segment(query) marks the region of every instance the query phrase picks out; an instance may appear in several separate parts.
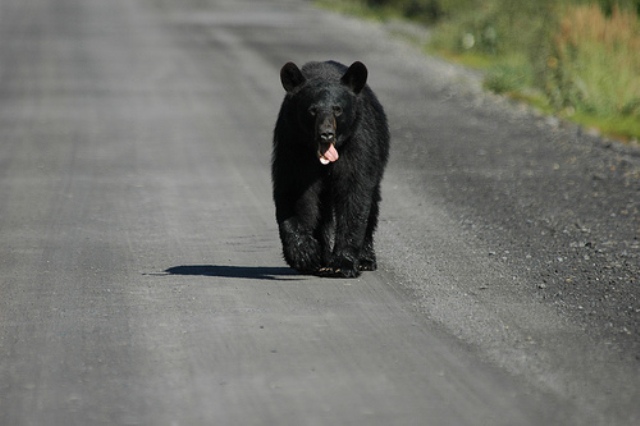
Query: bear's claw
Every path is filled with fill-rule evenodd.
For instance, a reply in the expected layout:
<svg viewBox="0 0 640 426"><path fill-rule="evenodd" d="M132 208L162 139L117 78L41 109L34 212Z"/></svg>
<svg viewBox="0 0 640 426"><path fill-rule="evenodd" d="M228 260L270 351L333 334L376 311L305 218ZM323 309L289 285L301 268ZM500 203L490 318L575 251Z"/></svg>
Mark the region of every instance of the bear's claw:
<svg viewBox="0 0 640 426"><path fill-rule="evenodd" d="M337 267L322 267L316 271L316 275L321 277L336 278L355 278L360 275L360 271L353 269L344 269Z"/></svg>

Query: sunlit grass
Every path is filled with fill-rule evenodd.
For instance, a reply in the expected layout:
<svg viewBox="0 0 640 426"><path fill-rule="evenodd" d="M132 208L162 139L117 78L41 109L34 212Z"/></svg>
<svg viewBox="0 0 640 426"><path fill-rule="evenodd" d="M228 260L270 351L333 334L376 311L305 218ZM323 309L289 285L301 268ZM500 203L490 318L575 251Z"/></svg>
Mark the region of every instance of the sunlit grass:
<svg viewBox="0 0 640 426"><path fill-rule="evenodd" d="M316 0L315 2L319 7L339 12L344 14L357 16L379 21L384 21L392 17L400 16L400 14L391 7L379 7L373 8L367 5L364 0Z"/></svg>
<svg viewBox="0 0 640 426"><path fill-rule="evenodd" d="M636 15L615 9L610 17L605 17L597 6L581 6L569 8L561 22L560 28L554 38L552 55L547 59L548 75L545 88L553 103L559 108L572 107L582 114L613 119L620 117L625 123L633 117L640 122L640 26Z"/></svg>
<svg viewBox="0 0 640 426"><path fill-rule="evenodd" d="M447 59L485 72L485 88L528 102L547 113L554 113L588 127L594 127L606 134L628 140L640 138L640 24L635 10L614 8L606 15L598 5L589 5L571 0L537 0L533 2L523 2L519 0L441 0L440 4L444 12L438 24L434 25L431 43L424 49ZM407 16L406 9L408 1L380 1L376 7L368 6L374 2L364 0L319 0L320 5L349 14L363 16L380 21ZM435 3L430 0L419 4Z"/></svg>

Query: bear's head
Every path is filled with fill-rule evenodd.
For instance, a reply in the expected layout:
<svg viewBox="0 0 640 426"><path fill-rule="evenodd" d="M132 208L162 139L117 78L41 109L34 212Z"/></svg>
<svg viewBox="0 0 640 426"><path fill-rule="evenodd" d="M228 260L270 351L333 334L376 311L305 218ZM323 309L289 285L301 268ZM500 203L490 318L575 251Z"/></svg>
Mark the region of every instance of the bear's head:
<svg viewBox="0 0 640 426"><path fill-rule="evenodd" d="M301 131L307 136L307 140L313 141L319 160L324 166L339 159L338 151L343 143L348 140L354 129L358 115L357 100L366 83L368 74L366 66L360 62L354 62L343 74L334 79L334 73L319 72L306 77L300 69L293 63L289 62L282 67L280 75L282 84L295 113L297 122ZM328 63L332 67L334 72L338 64Z"/></svg>

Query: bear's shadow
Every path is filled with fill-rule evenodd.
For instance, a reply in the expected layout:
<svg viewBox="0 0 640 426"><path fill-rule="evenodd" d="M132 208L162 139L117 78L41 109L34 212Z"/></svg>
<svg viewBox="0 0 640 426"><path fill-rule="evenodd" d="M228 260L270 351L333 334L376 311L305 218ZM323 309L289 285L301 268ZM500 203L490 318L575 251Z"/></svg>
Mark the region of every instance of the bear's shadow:
<svg viewBox="0 0 640 426"><path fill-rule="evenodd" d="M245 266L200 265L182 265L168 268L164 272L168 275L201 276L214 277L237 278L264 280L290 280L296 277L300 278L299 274L293 269L286 267Z"/></svg>

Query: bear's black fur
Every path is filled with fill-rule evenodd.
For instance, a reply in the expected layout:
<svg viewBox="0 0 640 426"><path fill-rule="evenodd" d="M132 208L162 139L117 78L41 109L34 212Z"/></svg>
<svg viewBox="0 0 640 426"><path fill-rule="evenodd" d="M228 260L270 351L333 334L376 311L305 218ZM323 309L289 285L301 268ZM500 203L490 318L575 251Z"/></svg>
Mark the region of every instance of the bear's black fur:
<svg viewBox="0 0 640 426"><path fill-rule="evenodd" d="M361 271L377 269L373 235L377 225L380 199L380 185L388 158L390 138L386 117L382 106L366 83L368 72L363 63L355 62L349 68L335 61L306 63L301 69L289 61L281 70L281 81L286 93L274 131L272 166L273 195L276 208L276 217L286 262L300 272L324 276L357 277Z"/></svg>

